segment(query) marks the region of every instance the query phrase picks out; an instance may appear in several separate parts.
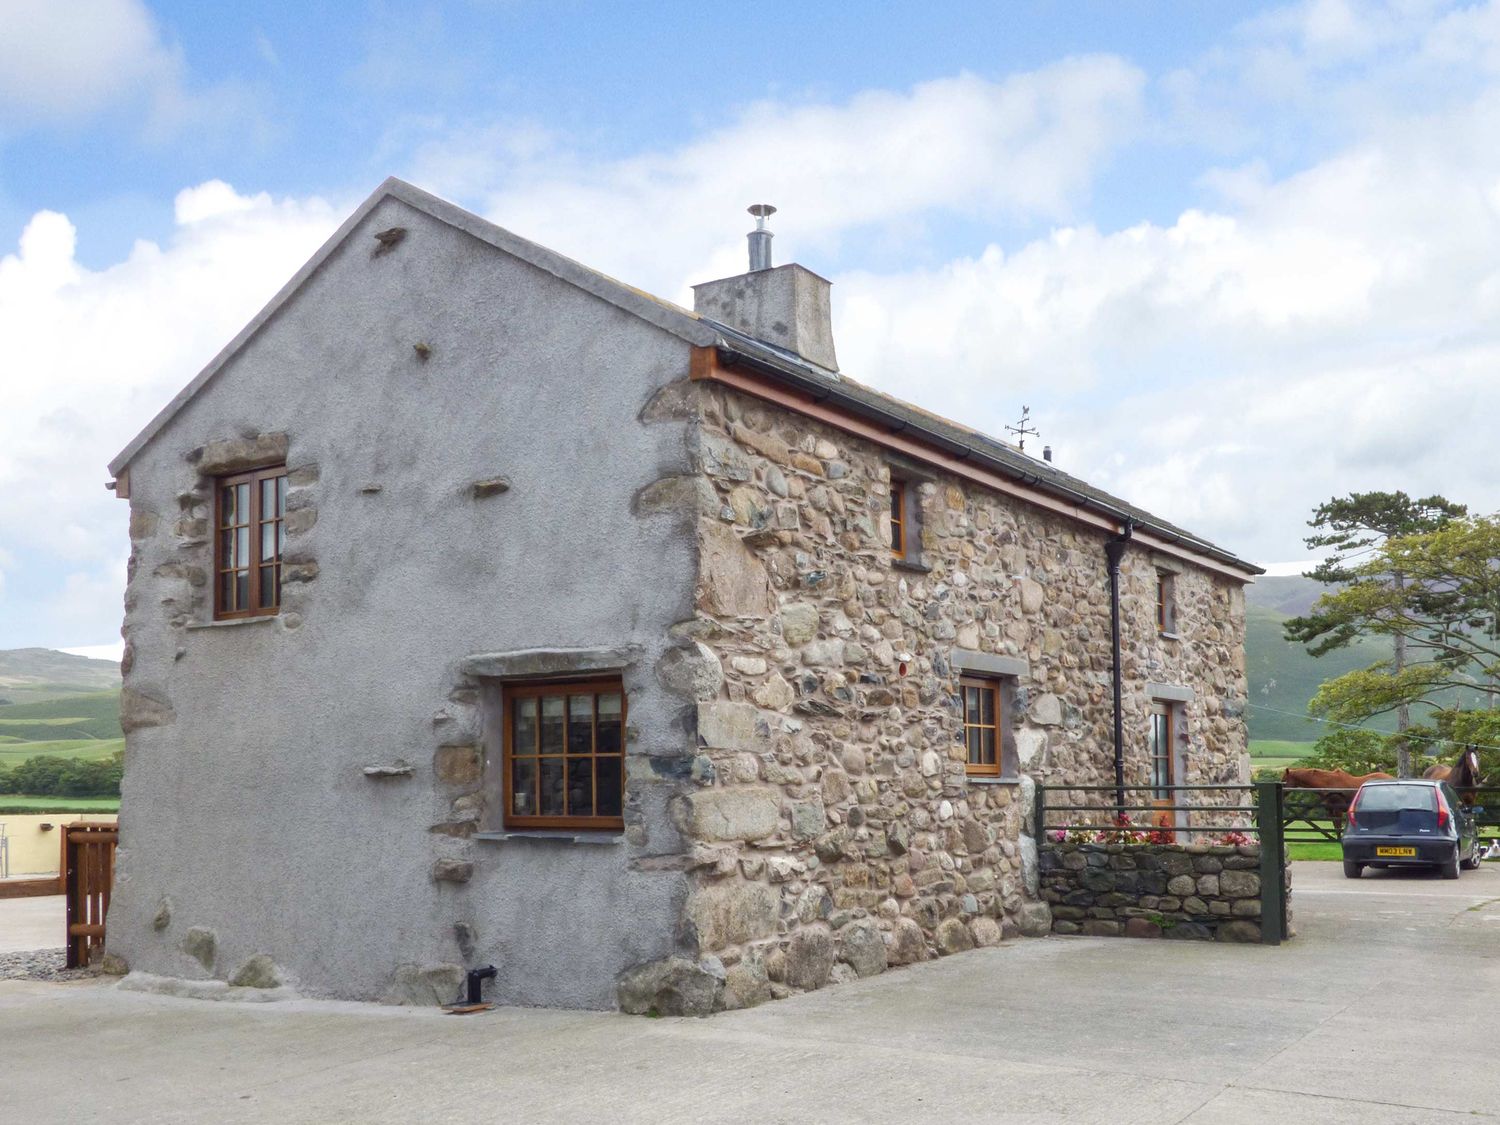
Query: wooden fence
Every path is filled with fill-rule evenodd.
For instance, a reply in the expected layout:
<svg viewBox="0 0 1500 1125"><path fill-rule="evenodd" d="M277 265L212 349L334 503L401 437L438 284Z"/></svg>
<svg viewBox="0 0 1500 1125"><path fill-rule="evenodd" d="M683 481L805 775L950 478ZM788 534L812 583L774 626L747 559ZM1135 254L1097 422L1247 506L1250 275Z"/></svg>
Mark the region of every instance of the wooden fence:
<svg viewBox="0 0 1500 1125"><path fill-rule="evenodd" d="M66 964L70 968L88 965L96 950L102 953L105 941L105 923L112 887L114 862L118 831L116 825L78 823L65 826L62 844L62 875L66 898Z"/></svg>

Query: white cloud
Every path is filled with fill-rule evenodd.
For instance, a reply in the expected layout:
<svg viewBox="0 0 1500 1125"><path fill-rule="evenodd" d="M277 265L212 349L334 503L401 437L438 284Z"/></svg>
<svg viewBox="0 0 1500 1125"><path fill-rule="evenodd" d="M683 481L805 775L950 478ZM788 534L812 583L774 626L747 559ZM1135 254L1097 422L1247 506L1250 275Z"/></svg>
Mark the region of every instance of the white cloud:
<svg viewBox="0 0 1500 1125"><path fill-rule="evenodd" d="M100 115L127 112L141 117L147 136L161 140L194 125L254 115L246 91L233 82L192 89L183 53L166 39L142 0L6 0L0 29L0 124L16 129L77 122Z"/></svg>
<svg viewBox="0 0 1500 1125"><path fill-rule="evenodd" d="M125 260L105 270L88 270L75 261L75 229L63 215L39 211L25 227L16 253L0 257L0 339L7 341L0 379L0 553L13 577L21 564L66 575L52 612L60 624L72 621L81 632L117 617L124 564L126 506L104 489L107 462L266 302L337 224L340 214L321 200L275 202L268 196L241 197L219 182L181 192L175 237L165 246L139 241Z"/></svg>
<svg viewBox="0 0 1500 1125"><path fill-rule="evenodd" d="M868 91L839 104L756 104L730 123L676 149L593 163L533 126L463 129L419 149L411 175L439 192L478 201L494 221L670 297L685 298L684 283L743 271L745 207L754 202L774 202L787 218L775 253L779 261L827 259L852 235L941 213L975 216L1016 215L1064 218L1086 194L1098 166L1132 138L1139 122L1144 74L1117 58L1091 55L995 81L968 74L921 83L907 91Z"/></svg>

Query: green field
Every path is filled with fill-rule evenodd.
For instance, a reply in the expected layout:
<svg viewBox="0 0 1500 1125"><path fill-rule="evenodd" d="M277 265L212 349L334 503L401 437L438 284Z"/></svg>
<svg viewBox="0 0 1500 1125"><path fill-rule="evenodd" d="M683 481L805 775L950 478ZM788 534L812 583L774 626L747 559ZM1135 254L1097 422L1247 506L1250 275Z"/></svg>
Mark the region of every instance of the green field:
<svg viewBox="0 0 1500 1125"><path fill-rule="evenodd" d="M0 814L9 813L13 815L61 812L100 813L118 813L120 798L108 797L67 797L12 795L0 795Z"/></svg>
<svg viewBox="0 0 1500 1125"><path fill-rule="evenodd" d="M104 759L124 748L124 737L109 739L72 739L0 743L0 768L14 767L29 758L42 755L57 755L86 759Z"/></svg>

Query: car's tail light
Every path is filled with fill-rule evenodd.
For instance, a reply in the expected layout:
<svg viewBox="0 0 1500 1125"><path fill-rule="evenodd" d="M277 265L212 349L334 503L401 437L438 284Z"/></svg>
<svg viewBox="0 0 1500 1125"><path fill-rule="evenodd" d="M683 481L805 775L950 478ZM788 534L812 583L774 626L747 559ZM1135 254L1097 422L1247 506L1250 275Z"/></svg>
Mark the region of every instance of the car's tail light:
<svg viewBox="0 0 1500 1125"><path fill-rule="evenodd" d="M1447 826L1449 815L1449 811L1443 798L1439 796L1438 803L1438 825L1439 829L1443 829Z"/></svg>
<svg viewBox="0 0 1500 1125"><path fill-rule="evenodd" d="M1352 828L1356 826L1356 817L1355 813L1358 797L1358 792L1356 792L1355 797L1351 799L1351 803L1346 813L1346 818L1348 826Z"/></svg>

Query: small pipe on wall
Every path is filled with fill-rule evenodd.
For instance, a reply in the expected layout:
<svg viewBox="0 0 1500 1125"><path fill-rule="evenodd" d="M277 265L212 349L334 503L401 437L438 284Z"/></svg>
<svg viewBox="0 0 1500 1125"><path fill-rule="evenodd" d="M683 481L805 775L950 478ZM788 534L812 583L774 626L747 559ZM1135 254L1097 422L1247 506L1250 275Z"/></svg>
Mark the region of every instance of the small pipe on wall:
<svg viewBox="0 0 1500 1125"><path fill-rule="evenodd" d="M1134 530L1134 521L1126 520L1120 532L1106 541L1105 551L1109 574L1112 656L1113 719L1113 753L1117 811L1122 811L1125 804L1124 787L1124 770L1120 598L1119 585L1121 562Z"/></svg>

